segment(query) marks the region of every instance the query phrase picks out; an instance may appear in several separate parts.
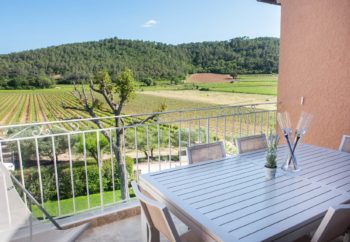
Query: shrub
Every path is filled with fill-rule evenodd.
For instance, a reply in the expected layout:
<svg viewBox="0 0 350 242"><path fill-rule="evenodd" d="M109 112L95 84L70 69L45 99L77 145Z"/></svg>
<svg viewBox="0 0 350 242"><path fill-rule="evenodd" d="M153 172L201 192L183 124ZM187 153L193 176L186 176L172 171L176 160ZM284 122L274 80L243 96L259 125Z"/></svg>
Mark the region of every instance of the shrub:
<svg viewBox="0 0 350 242"><path fill-rule="evenodd" d="M199 91L210 91L210 89L205 87L201 87L200 89L199 87Z"/></svg>
<svg viewBox="0 0 350 242"><path fill-rule="evenodd" d="M146 79L142 79L141 82L144 84L142 85L149 86L154 86L155 84L154 80L151 78L144 78Z"/></svg>
<svg viewBox="0 0 350 242"><path fill-rule="evenodd" d="M57 200L54 166L41 166L41 178L43 186L43 195L44 201L53 200ZM60 164L57 169L59 184L59 189L60 199L72 198L71 170L68 164ZM86 195L86 176L84 162L73 162L73 176L75 197ZM38 170L37 168L32 167L24 170L24 176L25 186L34 197L41 203L40 182ZM99 169L96 163L89 163L87 167L89 194L100 193L100 188ZM104 161L101 170L103 190L106 191L110 191L113 189L112 176L112 171L110 159ZM129 179L133 179L133 167L134 161L131 157L126 157L126 163ZM115 160L113 161L114 167L114 174L115 190L119 189L120 184L119 175ZM21 181L20 175L21 177L20 171L16 171L15 176Z"/></svg>

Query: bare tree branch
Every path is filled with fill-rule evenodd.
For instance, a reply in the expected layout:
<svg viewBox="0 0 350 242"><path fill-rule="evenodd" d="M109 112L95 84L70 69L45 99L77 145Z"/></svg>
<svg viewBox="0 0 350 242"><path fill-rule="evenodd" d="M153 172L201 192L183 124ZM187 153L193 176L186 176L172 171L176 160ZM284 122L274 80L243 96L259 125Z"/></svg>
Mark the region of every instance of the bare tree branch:
<svg viewBox="0 0 350 242"><path fill-rule="evenodd" d="M95 92L101 94L104 98L108 105L112 110L116 110L116 108L117 104L113 103L111 98L107 95L109 94L107 93L105 88L99 89L97 89L95 88L93 83L91 79L90 82L90 89Z"/></svg>
<svg viewBox="0 0 350 242"><path fill-rule="evenodd" d="M159 117L159 114L155 114L151 115L140 121L133 122L127 125L132 125L130 126L134 125L143 124L150 120L154 120L155 118Z"/></svg>
<svg viewBox="0 0 350 242"><path fill-rule="evenodd" d="M126 102L126 99L124 98L122 98L119 102L118 108L116 105L116 113L114 114L119 115L120 115L125 102Z"/></svg>

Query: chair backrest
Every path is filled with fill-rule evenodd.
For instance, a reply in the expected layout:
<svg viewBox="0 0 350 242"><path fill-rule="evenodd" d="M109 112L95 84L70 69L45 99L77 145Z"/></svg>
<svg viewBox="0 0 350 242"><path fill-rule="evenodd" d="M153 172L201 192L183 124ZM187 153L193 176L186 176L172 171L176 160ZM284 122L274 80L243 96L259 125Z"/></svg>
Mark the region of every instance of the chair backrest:
<svg viewBox="0 0 350 242"><path fill-rule="evenodd" d="M226 155L223 142L219 140L219 142L210 143L206 144L201 144L188 147L187 148L187 155L189 163L190 164L196 163L204 161L213 160L222 158L226 157Z"/></svg>
<svg viewBox="0 0 350 242"><path fill-rule="evenodd" d="M346 152L350 153L350 136L348 135L343 135L339 148L339 151Z"/></svg>
<svg viewBox="0 0 350 242"><path fill-rule="evenodd" d="M266 149L267 147L267 142L265 134L261 134L259 135L247 136L245 137L237 138L236 141L237 150L238 154L242 154L244 153L253 151L261 149Z"/></svg>
<svg viewBox="0 0 350 242"><path fill-rule="evenodd" d="M330 207L327 212L322 221L311 240L313 242L324 242L331 241L339 236L344 234L350 226L350 205L341 205L334 207Z"/></svg>
<svg viewBox="0 0 350 242"><path fill-rule="evenodd" d="M172 242L176 242L180 241L180 238L170 214L170 213L165 205L148 197L141 192L138 185L134 180L131 183L133 189L136 197L140 200L141 208L147 220L148 224L151 228L154 228L160 232L164 236L165 236L168 241Z"/></svg>

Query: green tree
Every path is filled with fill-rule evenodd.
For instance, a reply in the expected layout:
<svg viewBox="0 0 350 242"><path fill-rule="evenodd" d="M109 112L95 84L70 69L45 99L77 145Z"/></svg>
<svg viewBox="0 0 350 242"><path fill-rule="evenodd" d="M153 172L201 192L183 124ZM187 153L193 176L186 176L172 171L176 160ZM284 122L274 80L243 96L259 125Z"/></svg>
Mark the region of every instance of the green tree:
<svg viewBox="0 0 350 242"><path fill-rule="evenodd" d="M230 76L234 79L236 79L238 76L237 72L230 72Z"/></svg>
<svg viewBox="0 0 350 242"><path fill-rule="evenodd" d="M86 153L94 158L97 163L99 161L97 143L97 138L95 133L87 133L85 136L85 148L84 145L84 140L83 136L79 136L75 143L75 148L77 152L82 153L84 152L84 148L86 149ZM105 136L101 136L99 140L99 146L101 151L102 151L109 147L109 143Z"/></svg>
<svg viewBox="0 0 350 242"><path fill-rule="evenodd" d="M67 136L60 135L55 137L54 138L54 143L55 149L53 149L53 146L51 137L48 137L42 138L38 140L38 144L40 155L44 156L48 156L52 162L53 162L55 158L57 162L58 156L67 152L68 149ZM31 152L32 155L36 154L35 153L35 145L33 140L30 140L32 141L27 143L31 143L30 146L29 150L26 150L27 153ZM71 140L72 144L74 144L74 140ZM22 142L24 144L28 142Z"/></svg>
<svg viewBox="0 0 350 242"><path fill-rule="evenodd" d="M160 126L159 131L159 136L157 127L151 125L151 126L148 127L148 131L146 131L146 128L142 128L137 134L137 149L142 151L147 159L154 160L155 158L155 153L158 149L159 148L166 147L168 144L168 132L165 128ZM125 138L127 148L132 149L136 149L135 140L134 135L136 134L133 132L126 132Z"/></svg>
<svg viewBox="0 0 350 242"><path fill-rule="evenodd" d="M84 85L79 89L76 87L73 94L81 104L81 107L77 107L63 106L67 108L84 111L88 113L93 119L91 121L96 124L98 128L102 130L101 132L108 142L112 139L112 146L116 161L120 179L121 195L122 199L128 199L128 180L126 166L124 161L122 158L121 147L122 143L121 141L124 130L120 128L123 126L119 117L122 114L123 106L135 96L136 86L136 82L130 69L124 69L117 77L115 82L113 82L109 74L106 70L99 71L94 75L94 79L90 83L90 95L88 95ZM115 135L110 136L110 134L103 130L103 127L100 119L96 119L97 117L96 111L101 109L103 105L101 101L95 97L95 94L101 94L111 112L114 116L114 121ZM151 115L142 120L136 121L128 125L140 124L148 121L156 117L158 115Z"/></svg>
<svg viewBox="0 0 350 242"><path fill-rule="evenodd" d="M153 79L149 77L149 78L142 79L141 82L146 86L153 86L155 83Z"/></svg>

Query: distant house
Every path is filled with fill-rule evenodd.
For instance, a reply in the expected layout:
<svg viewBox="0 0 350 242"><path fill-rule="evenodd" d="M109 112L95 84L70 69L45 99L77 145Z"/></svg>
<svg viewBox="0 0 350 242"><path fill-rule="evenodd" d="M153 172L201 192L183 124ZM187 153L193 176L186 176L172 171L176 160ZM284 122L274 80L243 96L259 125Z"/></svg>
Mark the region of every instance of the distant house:
<svg viewBox="0 0 350 242"><path fill-rule="evenodd" d="M314 116L310 131L305 137L305 142L326 147L338 148L342 134L350 134L350 0L259 0L257 1L281 5L281 29L279 75L278 84L278 111L288 110L291 114L292 120L295 125L301 111L311 112Z"/></svg>

